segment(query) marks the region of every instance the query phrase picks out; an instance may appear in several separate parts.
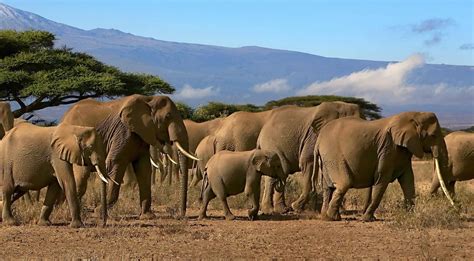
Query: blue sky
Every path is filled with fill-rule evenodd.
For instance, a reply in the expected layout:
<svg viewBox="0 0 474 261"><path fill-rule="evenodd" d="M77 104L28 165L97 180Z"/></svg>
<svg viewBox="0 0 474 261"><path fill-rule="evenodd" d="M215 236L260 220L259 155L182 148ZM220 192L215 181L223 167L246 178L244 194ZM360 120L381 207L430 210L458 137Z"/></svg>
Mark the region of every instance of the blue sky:
<svg viewBox="0 0 474 261"><path fill-rule="evenodd" d="M473 51L474 47L474 1L449 0L443 1L434 0L334 1L263 0L259 1L241 0L168 0L164 1L140 0L129 1L113 0L87 0L83 1L69 0L0 0L14 7L35 13L52 20L84 29L103 28L114 28L122 31L163 40L207 44L234 47L253 45L281 49L293 50L331 57L393 61L400 61L415 53L422 53L428 63L438 63L468 65L474 65Z"/></svg>

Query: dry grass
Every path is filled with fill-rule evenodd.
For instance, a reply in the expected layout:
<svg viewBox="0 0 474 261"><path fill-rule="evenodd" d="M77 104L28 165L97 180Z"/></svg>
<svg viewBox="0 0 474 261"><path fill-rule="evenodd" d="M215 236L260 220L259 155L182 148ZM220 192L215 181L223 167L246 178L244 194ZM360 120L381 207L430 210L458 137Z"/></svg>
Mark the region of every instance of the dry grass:
<svg viewBox="0 0 474 261"><path fill-rule="evenodd" d="M402 192L397 182L390 184L376 213L377 217L385 221L390 227L406 229L416 229L431 228L450 229L462 227L465 222L472 221L474 214L474 181L466 182L461 182L456 185L456 193L457 209L452 208L441 193L436 197L429 197L428 190L431 180L432 166L430 162L416 161L414 167L417 191L416 205L413 211L406 212L402 203ZM138 193L138 188L133 186L121 188L119 200L109 212L111 218L119 223L138 218L140 211ZM153 196L152 201L155 206L165 206L166 211L170 216L174 216L178 213L179 191L179 183L175 181L172 185L164 184L155 184L152 189ZM20 200L14 204L14 215L22 225L32 225L36 223L41 209L41 202L44 195L44 190L40 202L31 203ZM82 202L82 218L87 223L96 223L96 215L92 212L99 203L99 189L92 181ZM346 195L344 208L346 220L360 219L360 211L363 207L363 195L362 190L351 189ZM300 190L300 174L290 176L286 190L286 202L292 202L298 197ZM55 223L67 224L70 217L67 203L55 208L50 219ZM199 208L198 200L201 188L200 183L198 186L189 188L188 199L188 206L195 209ZM246 209L248 205L244 194L229 197L229 204L232 209ZM221 203L217 200L212 200L209 206L209 210L222 210ZM316 204L315 200L321 200L314 197L309 204L311 210Z"/></svg>

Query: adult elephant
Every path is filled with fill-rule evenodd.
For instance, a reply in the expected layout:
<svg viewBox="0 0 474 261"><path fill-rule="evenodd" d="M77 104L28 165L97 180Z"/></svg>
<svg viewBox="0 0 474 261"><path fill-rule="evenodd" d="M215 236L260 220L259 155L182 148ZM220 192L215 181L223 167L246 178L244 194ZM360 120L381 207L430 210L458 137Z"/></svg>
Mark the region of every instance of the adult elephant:
<svg viewBox="0 0 474 261"><path fill-rule="evenodd" d="M474 179L474 133L470 133L462 131L458 131L449 134L444 138L446 145L449 159L448 163L448 167L450 170L445 178L446 185L449 192L454 196L455 192L455 183L458 181L464 181ZM434 195L440 186L440 183L435 172L433 176L430 192Z"/></svg>
<svg viewBox="0 0 474 261"><path fill-rule="evenodd" d="M188 136L181 117L173 101L168 96L153 96L134 95L107 102L101 102L90 99L82 100L71 107L64 115L62 122L77 125L95 127L103 139L107 149L106 167L108 175L121 184L126 168L129 164L133 164L133 169L136 176L139 189L141 211L140 218L145 219L155 217L151 210L151 182L150 145L160 147L168 143L175 143L180 149L180 167L183 172L188 168L188 161L184 155L190 155L186 151L188 147ZM84 194L89 174L88 169L78 167L76 179L80 194ZM185 216L187 196L187 175L183 175L181 186L181 216ZM120 185L109 183L108 196L108 206L112 206L117 201L120 188Z"/></svg>
<svg viewBox="0 0 474 261"><path fill-rule="evenodd" d="M373 187L371 200L363 216L363 221L370 221L375 220L374 213L378 206L389 183L397 179L400 184L408 207L412 206L415 193L414 178L411 161L412 154L420 158L426 153L432 153L441 185L445 188L443 179L451 174L448 165L448 154L439 123L435 114L426 112L405 112L384 119L369 121L353 117L335 120L331 122L322 128L316 145L314 163L316 168L319 157L322 170L322 178L325 189L322 212L323 219L330 220L340 220L339 209L344 196L349 188L366 188ZM447 197L452 201L448 193L446 193Z"/></svg>
<svg viewBox="0 0 474 261"><path fill-rule="evenodd" d="M268 117L258 137L257 148L272 151L277 153L281 160L283 169L286 175L301 172L303 176L303 185L302 192L297 200L291 204L292 208L296 211L302 211L309 198L312 187L313 161L313 150L320 130L324 125L333 120L344 117L351 116L361 117L359 105L342 102L324 102L319 105L314 107L308 107L286 106L272 110L268 115ZM262 211L267 214L275 212L283 213L289 210L285 203L284 191L281 193L274 190L276 180L268 177L264 177L265 183L265 188L262 201Z"/></svg>
<svg viewBox="0 0 474 261"><path fill-rule="evenodd" d="M105 148L101 138L93 128L62 124L55 127L39 127L29 123L25 123L11 129L0 144L0 189L2 193L4 202L2 216L4 224L15 224L10 205L29 190L38 190L47 186L47 190L44 203L38 224L43 225L50 225L49 217L59 193L63 190L68 202L72 220L70 224L71 227L78 227L82 226L80 214L80 208L78 200L72 164L96 168L98 174L104 182L108 182L101 173L105 173Z"/></svg>
<svg viewBox="0 0 474 261"><path fill-rule="evenodd" d="M19 124L27 122L28 121L18 118L15 119L13 113L12 113L10 104L7 102L0 102L0 139L1 139L5 136L6 132L10 130L15 126Z"/></svg>

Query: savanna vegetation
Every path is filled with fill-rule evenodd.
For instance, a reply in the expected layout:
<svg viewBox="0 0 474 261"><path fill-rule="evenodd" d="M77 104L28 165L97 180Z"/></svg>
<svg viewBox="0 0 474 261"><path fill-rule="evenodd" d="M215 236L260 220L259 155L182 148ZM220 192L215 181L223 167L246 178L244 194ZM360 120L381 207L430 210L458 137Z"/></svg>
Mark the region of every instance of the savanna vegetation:
<svg viewBox="0 0 474 261"><path fill-rule="evenodd" d="M54 47L55 36L49 32L39 31L30 31L20 32L3 29L0 33L0 100L14 102L19 106L14 112L15 117L52 106L71 104L83 99L101 97L113 97L133 94L135 93L149 95L157 93L170 94L175 90L172 86L158 77L153 75L122 72L115 67L104 64L93 57L84 53L75 52L65 47L59 48Z"/></svg>

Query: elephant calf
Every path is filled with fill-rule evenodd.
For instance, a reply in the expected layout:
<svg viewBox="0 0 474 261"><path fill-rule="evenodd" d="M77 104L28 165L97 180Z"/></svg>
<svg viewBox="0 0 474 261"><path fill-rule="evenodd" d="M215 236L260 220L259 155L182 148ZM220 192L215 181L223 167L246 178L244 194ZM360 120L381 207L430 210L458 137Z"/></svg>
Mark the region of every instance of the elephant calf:
<svg viewBox="0 0 474 261"><path fill-rule="evenodd" d="M95 166L99 176L105 181L105 177L100 173L105 173L105 149L101 138L92 127L82 127L66 124L61 124L55 127L40 127L25 122L9 131L0 144L0 190L2 191L3 201L2 219L4 224L11 225L16 224L11 211L11 204L29 190L38 190L47 186L47 190L45 199L38 223L40 225L50 225L49 217L58 194L63 190L66 196L71 214L72 219L70 227L78 227L82 226L80 215L80 210L72 164Z"/></svg>
<svg viewBox="0 0 474 261"><path fill-rule="evenodd" d="M280 179L282 185L287 177L284 173L282 167L281 162L277 154L264 150L253 150L251 151L236 152L226 151L221 151L212 156L206 165L202 187L201 196L203 200L199 216L200 220L206 217L206 212L209 201L217 196L222 202L226 220L232 220L235 218L231 212L227 203L227 196L236 195L245 191L246 196L250 199L252 206L248 213L250 220L256 219L259 207L261 174Z"/></svg>

